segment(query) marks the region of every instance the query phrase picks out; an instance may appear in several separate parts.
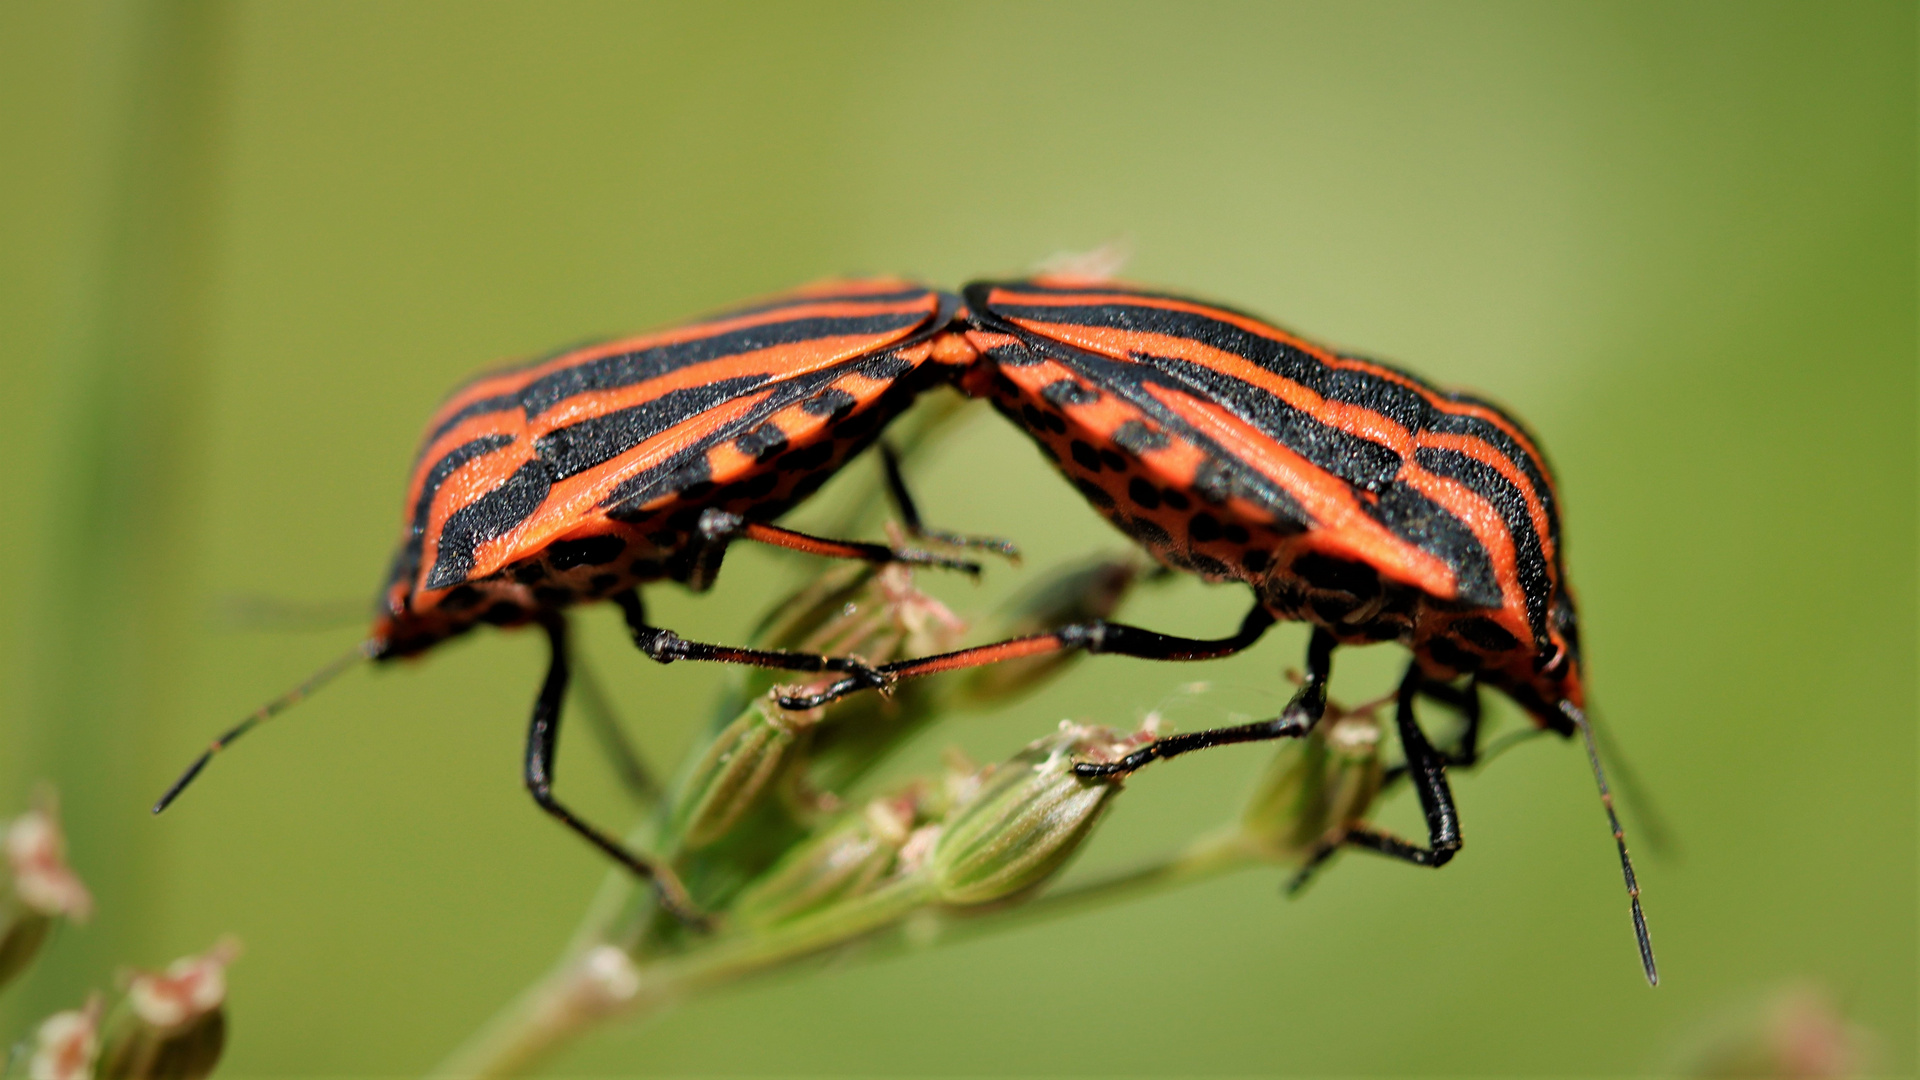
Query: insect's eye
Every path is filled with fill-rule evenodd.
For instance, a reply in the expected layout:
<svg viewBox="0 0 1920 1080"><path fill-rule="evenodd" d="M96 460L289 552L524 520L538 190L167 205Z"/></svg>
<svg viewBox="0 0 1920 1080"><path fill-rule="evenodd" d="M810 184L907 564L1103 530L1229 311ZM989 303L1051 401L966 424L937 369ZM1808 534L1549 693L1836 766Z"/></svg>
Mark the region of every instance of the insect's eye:
<svg viewBox="0 0 1920 1080"><path fill-rule="evenodd" d="M1553 654L1541 665L1539 670L1544 674L1551 675L1556 675L1564 668L1568 655L1568 649L1562 644L1555 641Z"/></svg>

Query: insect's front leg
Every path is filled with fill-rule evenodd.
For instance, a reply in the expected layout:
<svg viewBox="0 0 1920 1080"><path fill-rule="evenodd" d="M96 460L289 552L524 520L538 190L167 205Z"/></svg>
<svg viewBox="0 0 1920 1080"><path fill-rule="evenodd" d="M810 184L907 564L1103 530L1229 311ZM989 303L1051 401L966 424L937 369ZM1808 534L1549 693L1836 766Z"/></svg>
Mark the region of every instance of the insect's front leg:
<svg viewBox="0 0 1920 1080"><path fill-rule="evenodd" d="M1078 775L1092 777L1128 774L1151 762L1215 746L1302 736L1311 731L1324 715L1333 651L1337 643L1331 634L1317 626L1309 643L1306 671L1299 689L1284 710L1274 719L1247 724L1171 735L1160 739L1118 761L1102 763L1077 762L1074 769Z"/></svg>
<svg viewBox="0 0 1920 1080"><path fill-rule="evenodd" d="M663 908L691 927L705 927L707 920L695 907L681 882L667 865L633 852L609 834L582 820L554 796L555 760L563 705L570 676L568 660L566 625L561 617L551 617L541 622L550 643L550 665L532 712L524 759L524 782L537 805L618 863L652 885Z"/></svg>
<svg viewBox="0 0 1920 1080"><path fill-rule="evenodd" d="M1458 815L1445 774L1447 758L1433 747L1417 724L1414 705L1425 684L1417 663L1411 664L1399 690L1396 706L1396 722L1406 759L1406 774L1411 778L1428 824L1429 838L1426 848L1369 826L1357 825L1350 829L1341 843L1369 850L1421 866L1438 868L1448 862L1463 846Z"/></svg>

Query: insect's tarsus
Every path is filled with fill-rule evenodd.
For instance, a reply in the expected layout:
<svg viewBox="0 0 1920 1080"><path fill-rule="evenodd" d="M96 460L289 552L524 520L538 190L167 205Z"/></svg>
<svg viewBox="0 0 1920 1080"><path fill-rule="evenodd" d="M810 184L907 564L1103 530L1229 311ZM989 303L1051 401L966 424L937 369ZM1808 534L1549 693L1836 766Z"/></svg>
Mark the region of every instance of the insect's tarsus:
<svg viewBox="0 0 1920 1080"><path fill-rule="evenodd" d="M215 739L188 767L152 807L152 813L160 814L195 780L215 755L262 722L269 719L302 700L348 669L379 654L385 643L376 638L369 638L330 662L285 693L262 706L238 724Z"/></svg>

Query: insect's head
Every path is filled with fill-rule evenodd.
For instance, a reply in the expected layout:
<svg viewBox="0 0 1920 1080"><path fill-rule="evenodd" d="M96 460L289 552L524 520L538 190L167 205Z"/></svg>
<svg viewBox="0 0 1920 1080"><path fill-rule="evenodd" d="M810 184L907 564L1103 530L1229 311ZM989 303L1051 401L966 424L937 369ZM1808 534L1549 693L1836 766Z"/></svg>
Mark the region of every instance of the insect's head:
<svg viewBox="0 0 1920 1080"><path fill-rule="evenodd" d="M1546 635L1537 639L1531 651L1518 650L1511 661L1487 673L1497 684L1535 717L1542 725L1567 736L1575 730L1564 714L1563 705L1585 707L1584 671L1575 606L1570 593L1563 587L1557 589L1549 610Z"/></svg>

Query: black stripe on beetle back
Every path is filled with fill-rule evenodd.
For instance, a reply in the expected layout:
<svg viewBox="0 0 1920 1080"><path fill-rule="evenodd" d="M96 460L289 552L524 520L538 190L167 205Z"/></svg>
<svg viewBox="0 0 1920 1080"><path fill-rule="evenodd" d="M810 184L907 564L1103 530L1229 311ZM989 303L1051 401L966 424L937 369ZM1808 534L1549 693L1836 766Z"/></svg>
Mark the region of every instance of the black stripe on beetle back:
<svg viewBox="0 0 1920 1080"><path fill-rule="evenodd" d="M766 383L767 375L752 375L669 392L651 400L555 430L535 440L536 453L548 466L553 480L558 481L599 466L671 428L721 404L740 397Z"/></svg>
<svg viewBox="0 0 1920 1080"><path fill-rule="evenodd" d="M660 463L628 478L615 486L599 504L614 518L624 520L643 506L664 496L685 490L688 468L711 470L707 454L714 445L741 437L757 428L771 416L797 402L804 401L845 373L845 365L773 382L760 388L766 395L742 416Z"/></svg>
<svg viewBox="0 0 1920 1080"><path fill-rule="evenodd" d="M497 434L482 437L460 445L444 455L428 470L415 503L404 543L395 558L387 579L388 589L397 582L410 581L418 571L433 503L438 491L455 471L469 462L512 444L515 440L513 435Z"/></svg>
<svg viewBox="0 0 1920 1080"><path fill-rule="evenodd" d="M917 326L926 319L924 313L911 312L858 317L798 319L741 329L709 337L658 346L582 362L537 378L520 391L520 401L529 420L571 397L640 383L685 367L750 352L832 336L886 334Z"/></svg>
<svg viewBox="0 0 1920 1080"><path fill-rule="evenodd" d="M434 442L457 426L476 416L520 408L519 396L515 392L474 401L463 407L427 433L420 446L420 453L424 453Z"/></svg>
<svg viewBox="0 0 1920 1080"><path fill-rule="evenodd" d="M1148 370L1135 375L1221 406L1327 472L1362 490L1377 492L1394 481L1403 460L1394 450L1324 423L1262 389L1208 367L1180 359L1140 355L1136 361Z"/></svg>
<svg viewBox="0 0 1920 1080"><path fill-rule="evenodd" d="M1188 339L1234 355L1299 384L1330 401L1367 408L1412 431L1431 431L1469 436L1487 441L1519 468L1540 497L1550 520L1556 520L1550 483L1524 448L1498 426L1478 417L1442 412L1413 388L1365 371L1328 366L1306 351L1204 315L1144 305L1107 304L1022 306L1002 304L993 309L996 315L1033 321L1157 334ZM1468 396L1440 391L1405 369L1371 359L1352 357L1358 361L1385 368L1439 395L1494 411L1523 431L1524 427L1498 407ZM1017 328L1026 337L1035 331ZM1164 297L1190 303L1182 297Z"/></svg>
<svg viewBox="0 0 1920 1080"><path fill-rule="evenodd" d="M533 513L545 499L551 486L552 478L545 463L536 458L525 463L503 483L451 514L442 527L436 561L424 587L430 589L446 588L466 580L472 570L478 545L506 534Z"/></svg>
<svg viewBox="0 0 1920 1080"><path fill-rule="evenodd" d="M603 336L579 340L529 359L482 372L463 383L448 394L446 400L456 397L470 386L540 366L570 354L587 350L611 340ZM521 407L520 399L517 391L471 402L430 430L420 444L416 459L441 436L472 417Z"/></svg>
<svg viewBox="0 0 1920 1080"><path fill-rule="evenodd" d="M1432 474L1457 481L1488 501L1502 517L1514 544L1517 577L1525 599L1528 620L1538 648L1549 648L1546 619L1553 588L1550 573L1534 523L1522 493L1494 468L1459 451L1421 447L1415 454L1417 464Z"/></svg>
<svg viewBox="0 0 1920 1080"><path fill-rule="evenodd" d="M1468 527L1436 503L1406 484L1394 483L1382 491L1374 503L1361 502L1366 512L1403 540L1442 560L1453 570L1457 601L1479 607L1498 608L1504 603L1488 553Z"/></svg>

